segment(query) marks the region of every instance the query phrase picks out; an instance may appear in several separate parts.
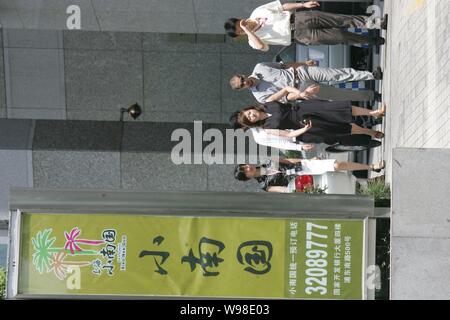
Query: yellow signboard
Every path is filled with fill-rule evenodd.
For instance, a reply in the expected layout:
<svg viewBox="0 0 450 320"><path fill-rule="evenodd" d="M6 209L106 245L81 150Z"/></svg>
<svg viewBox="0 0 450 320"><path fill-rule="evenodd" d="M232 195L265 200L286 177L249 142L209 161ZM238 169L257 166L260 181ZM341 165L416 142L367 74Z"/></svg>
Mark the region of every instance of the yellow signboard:
<svg viewBox="0 0 450 320"><path fill-rule="evenodd" d="M363 267L364 221L344 219L272 219L229 217L190 217L107 214L39 214L23 213L21 222L18 294L81 295L156 296L301 298L363 299Z"/></svg>

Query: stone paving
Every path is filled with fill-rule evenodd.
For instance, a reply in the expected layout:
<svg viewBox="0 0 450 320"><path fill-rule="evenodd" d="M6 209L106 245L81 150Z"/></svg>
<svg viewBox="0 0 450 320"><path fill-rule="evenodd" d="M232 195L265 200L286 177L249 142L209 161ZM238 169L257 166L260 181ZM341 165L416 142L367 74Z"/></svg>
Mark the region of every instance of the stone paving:
<svg viewBox="0 0 450 320"><path fill-rule="evenodd" d="M449 26L450 0L386 0L384 4L384 12L389 14L389 25L386 36L387 42L382 51L382 64L384 68L384 77L382 85L383 99L389 109L382 128L386 136L382 147L375 151L373 155L374 161L382 158L386 160L386 181L391 184L392 191L391 210L391 299L448 299L450 295L450 276L444 270L450 269L450 260L448 256L450 245L450 219L448 219L448 208L450 204L450 132L449 117L450 95L449 80L450 66L449 62L450 48Z"/></svg>
<svg viewBox="0 0 450 320"><path fill-rule="evenodd" d="M388 109L387 116L384 124L385 136L383 149L388 168L386 172L386 179L390 183L392 175L392 150L399 147L422 148L450 148L450 82L449 78L450 70L450 36L450 0L386 0L384 6L384 12L389 14L389 27L387 31L387 43L382 52L382 62L385 72L382 88L383 97Z"/></svg>

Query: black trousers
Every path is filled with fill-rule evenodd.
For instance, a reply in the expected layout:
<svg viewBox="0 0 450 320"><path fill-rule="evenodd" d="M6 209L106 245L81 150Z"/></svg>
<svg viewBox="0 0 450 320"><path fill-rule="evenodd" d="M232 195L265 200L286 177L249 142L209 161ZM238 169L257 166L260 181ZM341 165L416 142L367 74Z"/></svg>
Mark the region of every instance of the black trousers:
<svg viewBox="0 0 450 320"><path fill-rule="evenodd" d="M360 15L347 15L330 13L318 11L311 11L307 12L299 12L295 14L295 25L294 38L298 43L306 45L319 45L352 44L376 44L376 38L372 38L368 36L358 34L344 30L342 28L367 28L367 22L368 16Z"/></svg>

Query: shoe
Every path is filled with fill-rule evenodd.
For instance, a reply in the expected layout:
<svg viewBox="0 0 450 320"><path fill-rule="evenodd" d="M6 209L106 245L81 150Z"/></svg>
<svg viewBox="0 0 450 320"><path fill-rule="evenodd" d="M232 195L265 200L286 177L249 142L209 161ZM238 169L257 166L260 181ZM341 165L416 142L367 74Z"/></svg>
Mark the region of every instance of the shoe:
<svg viewBox="0 0 450 320"><path fill-rule="evenodd" d="M382 80L383 78L383 74L382 70L380 66L378 66L372 73L374 77L375 80Z"/></svg>
<svg viewBox="0 0 450 320"><path fill-rule="evenodd" d="M372 164L371 166L371 170L375 172L381 172L381 170L385 168L385 161L383 160L381 161L377 164Z"/></svg>
<svg viewBox="0 0 450 320"><path fill-rule="evenodd" d="M376 131L375 136L374 134L374 138L380 139L384 138L384 133L380 131Z"/></svg>
<svg viewBox="0 0 450 320"><path fill-rule="evenodd" d="M382 100L382 94L378 92L374 92L374 100L378 102L381 102Z"/></svg>
<svg viewBox="0 0 450 320"><path fill-rule="evenodd" d="M385 39L382 37L374 37L372 41L373 45L380 46L380 45L384 45L385 43Z"/></svg>
<svg viewBox="0 0 450 320"><path fill-rule="evenodd" d="M371 118L369 124L372 127L377 125L381 125L383 123L382 118Z"/></svg>
<svg viewBox="0 0 450 320"><path fill-rule="evenodd" d="M387 30L388 22L388 14L384 14L383 18L380 25L381 29L386 30Z"/></svg>
<svg viewBox="0 0 450 320"><path fill-rule="evenodd" d="M376 110L379 112L377 116L377 118L381 118L385 116L386 110L386 105L383 103L380 109Z"/></svg>

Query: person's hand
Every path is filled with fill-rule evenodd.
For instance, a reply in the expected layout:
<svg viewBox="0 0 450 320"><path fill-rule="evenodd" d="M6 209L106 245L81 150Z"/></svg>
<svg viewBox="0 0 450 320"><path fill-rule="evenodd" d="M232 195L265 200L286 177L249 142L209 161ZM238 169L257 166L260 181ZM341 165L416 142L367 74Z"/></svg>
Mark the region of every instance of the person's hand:
<svg viewBox="0 0 450 320"><path fill-rule="evenodd" d="M306 100L310 100L309 99L311 96L312 95L305 91L303 92L301 92L297 94L296 99Z"/></svg>
<svg viewBox="0 0 450 320"><path fill-rule="evenodd" d="M304 131L305 132L309 131L312 127L312 122L310 119L307 124L302 128ZM301 123L303 124L302 121Z"/></svg>
<svg viewBox="0 0 450 320"><path fill-rule="evenodd" d="M305 92L309 95L311 96L318 93L320 90L320 86L316 84L312 85L307 88L306 88L304 92Z"/></svg>
<svg viewBox="0 0 450 320"><path fill-rule="evenodd" d="M306 66L316 66L317 64L315 60L308 60L305 62Z"/></svg>
<svg viewBox="0 0 450 320"><path fill-rule="evenodd" d="M240 22L240 26L243 31L247 33L250 30L247 28L248 24L246 20L242 19Z"/></svg>
<svg viewBox="0 0 450 320"><path fill-rule="evenodd" d="M315 145L313 144L303 144L302 146L302 150L307 151L309 151L315 148Z"/></svg>
<svg viewBox="0 0 450 320"><path fill-rule="evenodd" d="M304 3L303 4L303 8L307 8L310 9L315 8L320 6L320 4L316 1L309 1Z"/></svg>

